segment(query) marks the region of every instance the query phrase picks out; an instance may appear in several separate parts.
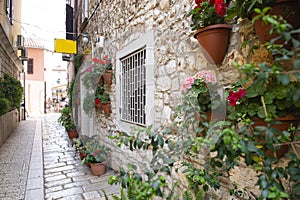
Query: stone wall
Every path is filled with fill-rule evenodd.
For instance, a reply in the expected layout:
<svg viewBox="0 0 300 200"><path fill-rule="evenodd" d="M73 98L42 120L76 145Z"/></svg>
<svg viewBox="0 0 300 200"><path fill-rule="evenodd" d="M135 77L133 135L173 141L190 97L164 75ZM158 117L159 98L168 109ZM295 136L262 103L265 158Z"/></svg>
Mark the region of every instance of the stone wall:
<svg viewBox="0 0 300 200"><path fill-rule="evenodd" d="M164 126L172 123L172 119L173 109L178 103L181 85L185 78L208 66L206 60L202 57L201 49L195 39L189 25L191 23L188 14L194 5L192 0L175 1L163 0L152 0L148 1L140 0L126 0L122 1L103 1L88 25L88 32L95 36L100 35L104 36L106 42L104 49L114 61L117 52L149 30L154 30L155 50L155 101L152 105L155 111L155 122L154 127ZM225 86L241 77L237 70L231 66L232 61L236 61L241 64L247 61L256 61L267 58L267 52L262 48L256 50L255 56L250 56L249 48L241 48L243 41L251 39L256 43L252 26L248 20L244 20L233 26L227 54L223 62L220 66L212 66L219 74L220 80ZM111 163L112 168L117 170L121 167L126 167L126 163L132 163L138 165L142 168L144 161L150 159L151 155L149 152L139 151L130 152L126 147L117 148L114 143L105 136L117 134L121 131L115 121L116 115L115 95L116 91L115 84L106 88L110 93L112 103L112 112L109 117L97 112L96 119L97 132L101 137L103 142L109 145L113 151ZM242 165L242 169L238 169L232 172L238 176L233 181L238 180L242 176L248 180L250 176L255 176L252 172L246 171ZM173 173L174 181L179 180L185 183L183 175ZM92 13L98 1L90 1L91 13ZM217 195L219 199L226 199L221 189ZM228 186L228 177L224 179L224 186Z"/></svg>
<svg viewBox="0 0 300 200"><path fill-rule="evenodd" d="M0 146L2 146L2 145L16 127L17 126L19 121L18 118L18 110L14 110L12 111L7 113L1 116L0 117Z"/></svg>

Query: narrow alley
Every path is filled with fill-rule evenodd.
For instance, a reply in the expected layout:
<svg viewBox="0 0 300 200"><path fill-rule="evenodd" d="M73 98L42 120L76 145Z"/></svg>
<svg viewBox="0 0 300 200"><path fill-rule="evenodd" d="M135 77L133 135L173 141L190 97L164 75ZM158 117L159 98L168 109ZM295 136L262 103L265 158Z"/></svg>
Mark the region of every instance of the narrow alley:
<svg viewBox="0 0 300 200"><path fill-rule="evenodd" d="M120 192L118 186L110 186L107 182L108 176L115 172L108 170L106 174L101 176L93 176L87 166L80 165L80 159L68 137L64 129L57 121L60 114L56 113L50 113L41 117L31 118L21 122L14 132L6 141L0 149L0 199L7 200L23 199L30 200L40 200L45 199L49 200L58 199L65 199L84 200L91 199L96 200L105 198L101 190L105 190L107 195Z"/></svg>

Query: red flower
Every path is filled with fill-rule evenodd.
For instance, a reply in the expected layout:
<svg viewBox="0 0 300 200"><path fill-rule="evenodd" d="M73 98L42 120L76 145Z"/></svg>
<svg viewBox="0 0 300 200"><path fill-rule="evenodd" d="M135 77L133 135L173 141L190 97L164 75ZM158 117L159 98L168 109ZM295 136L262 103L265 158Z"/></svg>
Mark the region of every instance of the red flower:
<svg viewBox="0 0 300 200"><path fill-rule="evenodd" d="M95 99L95 104L100 104L100 100L99 99Z"/></svg>
<svg viewBox="0 0 300 200"><path fill-rule="evenodd" d="M98 60L95 56L92 60L92 61L97 62L98 62Z"/></svg>
<svg viewBox="0 0 300 200"><path fill-rule="evenodd" d="M224 2L224 0L215 0L214 4L216 11L216 12L220 17L224 17L224 16L226 13L226 8L227 6Z"/></svg>
<svg viewBox="0 0 300 200"><path fill-rule="evenodd" d="M110 62L109 60L106 60L106 63L107 65L111 63Z"/></svg>
<svg viewBox="0 0 300 200"><path fill-rule="evenodd" d="M210 0L210 4L214 4L215 2L215 0Z"/></svg>
<svg viewBox="0 0 300 200"><path fill-rule="evenodd" d="M104 64L104 60L99 60L100 65L101 64Z"/></svg>
<svg viewBox="0 0 300 200"><path fill-rule="evenodd" d="M195 0L195 4L199 5L206 0Z"/></svg>
<svg viewBox="0 0 300 200"><path fill-rule="evenodd" d="M239 91L235 92L234 93L231 89L229 92L228 100L229 100L230 105L235 107L238 100L241 98L246 94L246 90L244 89L240 89Z"/></svg>
<svg viewBox="0 0 300 200"><path fill-rule="evenodd" d="M105 55L103 58L104 60L108 59L108 55Z"/></svg>

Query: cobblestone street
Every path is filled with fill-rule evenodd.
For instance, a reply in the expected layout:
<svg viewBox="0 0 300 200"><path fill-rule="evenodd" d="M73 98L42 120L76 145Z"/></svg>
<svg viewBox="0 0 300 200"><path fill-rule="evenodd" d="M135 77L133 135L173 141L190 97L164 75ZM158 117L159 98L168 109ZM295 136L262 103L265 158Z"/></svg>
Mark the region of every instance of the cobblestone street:
<svg viewBox="0 0 300 200"><path fill-rule="evenodd" d="M119 186L110 186L107 182L107 177L113 173L113 171L108 170L106 174L99 177L92 175L89 168L80 164L80 159L69 139L63 127L57 121L60 114L54 113L49 113L40 118L35 118L22 121L14 132L3 145L0 150L0 199L6 200L10 199L15 200L25 199L32 200L45 199L49 200L56 199L65 199L84 200L91 199L95 200L100 199L104 199L102 190L105 190L107 194L119 193Z"/></svg>

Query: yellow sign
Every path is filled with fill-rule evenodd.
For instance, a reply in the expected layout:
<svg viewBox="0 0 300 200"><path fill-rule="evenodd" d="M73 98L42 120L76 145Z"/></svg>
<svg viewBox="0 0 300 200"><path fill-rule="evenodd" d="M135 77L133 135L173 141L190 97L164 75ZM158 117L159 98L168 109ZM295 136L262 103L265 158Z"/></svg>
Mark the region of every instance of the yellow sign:
<svg viewBox="0 0 300 200"><path fill-rule="evenodd" d="M55 52L62 53L72 54L76 54L77 52L76 45L76 41L63 39L55 39L55 49L54 47Z"/></svg>

